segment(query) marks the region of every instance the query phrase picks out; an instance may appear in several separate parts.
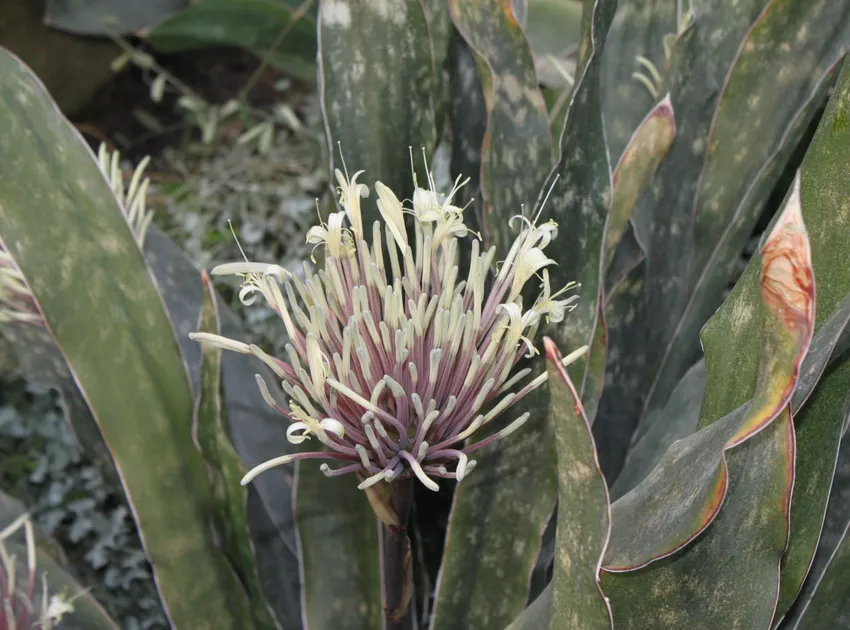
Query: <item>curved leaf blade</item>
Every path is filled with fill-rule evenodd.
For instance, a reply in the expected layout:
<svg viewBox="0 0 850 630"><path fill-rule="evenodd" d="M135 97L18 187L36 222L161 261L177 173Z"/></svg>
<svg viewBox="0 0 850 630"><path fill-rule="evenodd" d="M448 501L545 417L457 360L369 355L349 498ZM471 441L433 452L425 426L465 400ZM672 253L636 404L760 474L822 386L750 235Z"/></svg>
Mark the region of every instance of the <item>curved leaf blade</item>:
<svg viewBox="0 0 850 630"><path fill-rule="evenodd" d="M5 175L0 183L0 238L20 269L102 431L121 472L124 487L140 529L167 612L176 626L239 627L228 600L227 572L206 528L206 494L197 483L202 466L190 436L192 400L188 380L171 325L132 233L90 151L58 111L37 79L13 56L2 51L0 58L0 111L5 119L0 135Z"/></svg>
<svg viewBox="0 0 850 630"><path fill-rule="evenodd" d="M714 378L712 351L727 344L726 331L761 325L761 349L755 391L750 401L696 433L672 445L658 466L640 485L614 503L612 535L604 566L609 571L627 571L637 569L681 549L708 526L717 514L727 490L728 474L725 453L765 428L789 402L799 374L799 367L810 345L814 323L814 288L811 265L811 253L801 211L798 177L781 214L760 252L762 264L759 281L756 261L752 263L726 303L705 327L704 340L708 370L707 397L718 387L726 386L725 379ZM748 312L750 317L740 317L741 312ZM743 380L738 387L747 387Z"/></svg>
<svg viewBox="0 0 850 630"><path fill-rule="evenodd" d="M592 628L613 629L611 608L599 585L602 560L611 532L611 512L606 480L601 472L588 420L584 412L579 395L561 362L561 357L553 341L545 339L549 385L552 397L552 415L558 455L558 485L559 505L553 582L552 623L555 628Z"/></svg>
<svg viewBox="0 0 850 630"><path fill-rule="evenodd" d="M194 410L192 433L205 464L212 497L213 522L220 537L220 546L233 566L246 595L245 605L242 612L243 623L253 623L256 628L273 629L281 627L272 617L257 574L255 549L250 536L247 509L247 489L239 483L247 470L230 442L224 398L222 372L222 353L220 347L202 346L202 359L200 367L200 384ZM209 278L205 273L202 278L205 289L197 330L221 333L221 325L216 296Z"/></svg>
<svg viewBox="0 0 850 630"><path fill-rule="evenodd" d="M511 217L521 213L523 205L531 207L536 199L545 173L552 165L552 140L544 101L540 91L529 44L514 14L511 0L451 0L449 6L452 20L475 54L488 117L482 150L481 179L484 220L482 228L485 247L496 246L499 255L506 255L514 237L508 222Z"/></svg>

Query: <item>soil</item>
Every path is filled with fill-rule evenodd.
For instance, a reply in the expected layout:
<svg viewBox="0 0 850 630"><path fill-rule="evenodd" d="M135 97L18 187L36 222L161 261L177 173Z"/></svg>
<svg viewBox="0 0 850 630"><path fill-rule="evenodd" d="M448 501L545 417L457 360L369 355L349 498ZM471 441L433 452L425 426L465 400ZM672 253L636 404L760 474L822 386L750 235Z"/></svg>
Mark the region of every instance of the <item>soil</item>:
<svg viewBox="0 0 850 630"><path fill-rule="evenodd" d="M183 114L175 108L176 96L168 93L159 104L150 99L150 83L155 77L150 72L129 65L95 93L89 104L72 117L72 121L94 147L105 141L135 163L147 155L157 155L166 147L179 145L184 138ZM196 51L168 55L156 53L155 58L158 63L189 86L210 104L222 104L238 95L260 64L259 60L249 52L237 48L215 47ZM273 67L266 67L248 95L250 103L260 109L281 101L281 94L274 85L286 76ZM161 132L153 132L141 122L135 112L140 108L156 117L165 129ZM289 94L291 98L312 90L313 86L293 79ZM140 49L145 51L145 46L138 42L133 43Z"/></svg>

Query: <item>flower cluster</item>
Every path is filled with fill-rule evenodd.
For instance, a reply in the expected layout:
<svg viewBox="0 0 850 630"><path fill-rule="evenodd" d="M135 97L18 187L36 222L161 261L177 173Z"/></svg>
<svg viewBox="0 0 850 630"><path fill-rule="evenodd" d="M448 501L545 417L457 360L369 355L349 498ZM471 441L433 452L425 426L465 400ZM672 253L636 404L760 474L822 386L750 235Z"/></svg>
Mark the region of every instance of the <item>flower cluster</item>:
<svg viewBox="0 0 850 630"><path fill-rule="evenodd" d="M208 333L194 333L193 339L260 358L277 374L289 399L288 410L280 407L259 375L257 380L265 401L290 421L287 436L296 444L315 436L325 449L280 456L249 471L244 484L266 469L300 459L319 458L340 462L336 468L324 463L321 468L329 477L356 471L361 477L360 489L413 473L431 490L439 489L433 477L462 479L476 464L468 455L517 430L529 417L524 413L502 430L465 447L465 441L545 381L545 374L510 392L531 374L528 368L513 372L521 356L535 352L531 340L542 318L557 323L578 296L562 297L572 284L553 294L546 268L554 262L543 253L558 231L552 220L539 225L523 216L514 217L521 230L505 260L494 270L494 249L482 252L478 239L471 238L468 271L461 277L459 260L465 237L473 235L463 222L463 210L451 202L462 184L459 179L447 196L438 193L430 175L428 189L417 187L407 207L385 184L374 184L381 219L371 226L371 245L363 224L360 200L369 196L369 187L356 181L362 171L349 178L336 170L341 210L308 232L307 241L325 250L324 268L317 270L305 262L303 280L275 265L246 262L225 264L212 269L213 274L237 274L244 279L239 299L250 305L260 294L283 320L290 342L286 347L288 362L269 356L257 347ZM540 279L540 291L530 308L523 308L522 291L532 279ZM564 362L582 354L582 348ZM412 232L404 223L409 216Z"/></svg>

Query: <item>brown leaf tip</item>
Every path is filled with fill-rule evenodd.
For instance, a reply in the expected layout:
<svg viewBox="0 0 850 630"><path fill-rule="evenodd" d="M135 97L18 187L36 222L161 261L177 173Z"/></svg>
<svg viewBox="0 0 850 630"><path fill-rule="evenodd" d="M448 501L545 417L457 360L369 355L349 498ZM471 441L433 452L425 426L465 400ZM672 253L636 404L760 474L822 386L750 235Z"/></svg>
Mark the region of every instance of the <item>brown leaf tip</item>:
<svg viewBox="0 0 850 630"><path fill-rule="evenodd" d="M201 278L202 284L205 288L210 286L210 277L207 271L203 270L201 273Z"/></svg>
<svg viewBox="0 0 850 630"><path fill-rule="evenodd" d="M762 267L761 278L762 294L765 304L783 320L789 329L802 336L811 332L814 318L814 305L815 295L810 246L802 215L800 187L800 175L799 170L795 178L791 194L777 222L761 250Z"/></svg>

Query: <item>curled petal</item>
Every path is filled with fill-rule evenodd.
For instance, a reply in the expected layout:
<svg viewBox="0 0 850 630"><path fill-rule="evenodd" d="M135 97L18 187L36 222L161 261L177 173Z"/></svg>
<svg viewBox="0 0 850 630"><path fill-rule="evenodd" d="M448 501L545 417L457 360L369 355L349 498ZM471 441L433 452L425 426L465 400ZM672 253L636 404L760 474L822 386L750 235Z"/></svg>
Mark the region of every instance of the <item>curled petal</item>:
<svg viewBox="0 0 850 630"><path fill-rule="evenodd" d="M345 433L343 424L337 420L330 418L324 418L320 423L321 428L328 432L332 433L338 437L343 438L345 437Z"/></svg>
<svg viewBox="0 0 850 630"><path fill-rule="evenodd" d="M362 237L363 235L362 215L360 205L360 197L365 198L369 196L369 190L368 186L356 182L357 177L364 172L362 170L355 173L349 182L339 169L335 169L335 175L339 185L340 199L340 203L344 208L350 222L356 234Z"/></svg>
<svg viewBox="0 0 850 630"><path fill-rule="evenodd" d="M547 257L540 248L534 247L529 250L520 254L517 262L517 266L513 280L511 295L515 297L519 295L524 285L538 270L555 262Z"/></svg>
<svg viewBox="0 0 850 630"><path fill-rule="evenodd" d="M293 444L300 444L311 438L310 437L311 429L303 422L295 422L288 427L286 433L288 441Z"/></svg>
<svg viewBox="0 0 850 630"><path fill-rule="evenodd" d="M406 249L408 242L404 224L403 209L401 203L393 192L386 186L380 182L376 182L375 189L378 195L377 206L383 218L390 230L397 244L402 251Z"/></svg>

